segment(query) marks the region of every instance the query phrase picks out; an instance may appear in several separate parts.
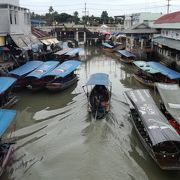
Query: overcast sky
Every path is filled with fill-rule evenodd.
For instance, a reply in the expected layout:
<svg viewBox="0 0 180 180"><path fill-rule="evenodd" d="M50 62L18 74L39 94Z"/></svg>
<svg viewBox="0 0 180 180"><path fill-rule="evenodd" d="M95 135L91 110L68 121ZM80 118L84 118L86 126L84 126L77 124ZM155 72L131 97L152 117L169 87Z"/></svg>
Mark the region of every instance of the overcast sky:
<svg viewBox="0 0 180 180"><path fill-rule="evenodd" d="M85 2L86 4L86 14L90 16L92 15L96 16L100 16L102 12L102 11L106 10L107 11L109 16L111 16L127 14L139 12L162 12L164 15L167 11L167 7L168 1L166 0L73 0L24 0L20 0L20 6L30 9L31 12L34 12L38 14L43 14L47 13L50 6L53 6L53 9L59 13L60 13L64 12L69 14L73 14L74 11L78 11L79 15L80 16L84 15L85 7ZM170 12L172 12L180 10L180 0L171 0L170 3L171 4L170 8Z"/></svg>

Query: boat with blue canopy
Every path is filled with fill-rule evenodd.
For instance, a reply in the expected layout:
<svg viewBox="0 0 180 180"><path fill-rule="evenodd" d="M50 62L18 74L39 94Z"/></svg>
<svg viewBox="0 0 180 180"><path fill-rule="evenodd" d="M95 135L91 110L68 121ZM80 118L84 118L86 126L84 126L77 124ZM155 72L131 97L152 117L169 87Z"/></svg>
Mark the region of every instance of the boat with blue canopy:
<svg viewBox="0 0 180 180"><path fill-rule="evenodd" d="M46 83L49 82L48 76L45 77L44 75L48 73L50 71L54 69L59 63L59 61L55 61L51 60L53 61L47 61L45 62L40 66L36 69L26 76L27 77L29 81L29 85L27 87L32 90L39 90L45 87Z"/></svg>
<svg viewBox="0 0 180 180"><path fill-rule="evenodd" d="M42 62L44 61L33 60L31 61L29 61L25 64L9 72L8 74L16 78L17 78L17 80L15 84L14 83L14 88L17 89L25 87L28 85L28 77L27 79L26 75L31 72L37 68L44 63Z"/></svg>
<svg viewBox="0 0 180 180"><path fill-rule="evenodd" d="M136 90L125 91L125 95L130 108L131 120L134 127L142 143L149 154L161 169L166 170L180 170L180 136L171 125L166 118L159 109L150 94L149 90L145 89L140 89Z"/></svg>
<svg viewBox="0 0 180 180"><path fill-rule="evenodd" d="M9 127L10 125L13 121L16 115L16 111L15 110L1 109L0 110L0 176L2 175L6 168L9 162L14 150L14 143L10 142L6 141L8 140L3 139L3 137L5 133Z"/></svg>
<svg viewBox="0 0 180 180"><path fill-rule="evenodd" d="M133 75L135 79L142 83L143 84L147 85L151 87L154 87L155 84L153 84L157 82L161 82L173 84L179 83L178 82L180 78L180 73L173 70L157 62L151 61L148 62L144 61L134 61L133 63L139 70Z"/></svg>
<svg viewBox="0 0 180 180"><path fill-rule="evenodd" d="M83 87L83 89L87 97L88 103L88 112L91 112L94 117L98 119L100 119L102 118L109 112L110 106L111 93L112 87L111 82L109 79L109 75L105 73L94 73L96 74L92 74L87 82Z"/></svg>
<svg viewBox="0 0 180 180"><path fill-rule="evenodd" d="M103 49L108 52L112 52L110 53L114 52L114 49L113 48L115 47L106 42L104 42L103 44L102 42Z"/></svg>
<svg viewBox="0 0 180 180"><path fill-rule="evenodd" d="M81 62L76 60L69 60L64 62L51 71L44 75L44 77L49 77L49 81L46 86L47 89L53 91L58 91L63 90L71 86L77 82L78 80L77 74L74 73L76 69L80 66ZM50 79L51 77L51 81Z"/></svg>
<svg viewBox="0 0 180 180"><path fill-rule="evenodd" d="M13 105L18 101L17 97L13 95L11 91L15 82L16 82L16 78L8 77L0 77L0 108L2 108L9 107Z"/></svg>
<svg viewBox="0 0 180 180"><path fill-rule="evenodd" d="M124 50L119 50L117 51L118 55L120 55L119 59L120 61L128 64L132 64L135 59L136 56L132 53L128 51Z"/></svg>

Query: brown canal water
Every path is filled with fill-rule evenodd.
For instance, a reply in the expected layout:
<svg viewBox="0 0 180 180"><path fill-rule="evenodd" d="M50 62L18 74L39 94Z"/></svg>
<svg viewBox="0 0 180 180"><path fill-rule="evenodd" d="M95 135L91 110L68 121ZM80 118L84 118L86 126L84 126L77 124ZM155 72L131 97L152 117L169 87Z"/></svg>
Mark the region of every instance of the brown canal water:
<svg viewBox="0 0 180 180"><path fill-rule="evenodd" d="M132 66L120 63L116 55L104 52L101 49L91 48L85 50L82 54L82 63L80 67L77 71L80 79L76 85L62 92L56 93L51 93L44 91L33 93L27 90L17 93L21 100L12 108L17 109L16 124L16 130L13 135L17 140L15 153L13 157L12 163L8 166L7 170L1 178L3 180L97 180L174 180L180 178L180 172L168 172L160 170L159 168L151 158L141 144L129 119L129 110L125 102L123 94L125 90L141 88L148 88L135 81L132 76L134 69ZM103 72L108 73L112 82L112 89L111 110L105 119L96 121L87 114L87 100L82 88L88 79L89 75L97 72ZM158 95L151 90L152 95L157 101Z"/></svg>

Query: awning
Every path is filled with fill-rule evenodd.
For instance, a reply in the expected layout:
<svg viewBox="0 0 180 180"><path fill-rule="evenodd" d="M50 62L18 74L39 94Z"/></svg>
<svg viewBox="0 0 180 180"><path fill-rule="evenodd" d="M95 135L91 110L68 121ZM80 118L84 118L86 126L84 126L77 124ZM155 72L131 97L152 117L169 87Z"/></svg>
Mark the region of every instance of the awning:
<svg viewBox="0 0 180 180"><path fill-rule="evenodd" d="M166 46L173 49L180 50L180 45L179 40L170 39L170 38L161 37L157 37L153 39L154 45L155 43L160 44Z"/></svg>
<svg viewBox="0 0 180 180"><path fill-rule="evenodd" d="M157 87L162 100L166 108L166 109L176 121L180 124L180 86L179 88L178 84L170 84L156 83L156 85Z"/></svg>
<svg viewBox="0 0 180 180"><path fill-rule="evenodd" d="M16 82L16 79L11 77L0 77L0 86L1 84L0 89L0 93L3 93L4 92Z"/></svg>
<svg viewBox="0 0 180 180"><path fill-rule="evenodd" d="M114 47L109 44L107 43L102 43L103 46L107 48L112 48Z"/></svg>
<svg viewBox="0 0 180 180"><path fill-rule="evenodd" d="M16 113L16 112L15 110L1 109L0 110L0 138L8 128L11 123L15 117Z"/></svg>
<svg viewBox="0 0 180 180"><path fill-rule="evenodd" d="M151 95L150 94L149 90L145 89L137 89L139 90L135 90L125 91L125 94L135 108L139 116L142 121L151 141L153 145L153 146L166 141L176 141L180 142L180 137L175 130L170 124L165 117L161 112L155 103Z"/></svg>
<svg viewBox="0 0 180 180"><path fill-rule="evenodd" d="M81 62L76 60L70 60L66 61L61 64L51 71L50 71L46 74L43 76L56 76L57 78L60 77L64 77L71 73L71 72L75 71L77 67L81 64Z"/></svg>
<svg viewBox="0 0 180 180"><path fill-rule="evenodd" d="M136 56L132 53L128 51L124 50L119 50L118 52L124 56L127 57L134 57Z"/></svg>
<svg viewBox="0 0 180 180"><path fill-rule="evenodd" d="M49 39L44 39L40 40L41 42L47 45L49 45L59 43L59 41L55 38L47 38Z"/></svg>
<svg viewBox="0 0 180 180"><path fill-rule="evenodd" d="M29 61L25 64L9 72L9 74L13 74L18 76L22 76L27 74L28 73L29 73L38 67L43 64L43 61L33 60L34 61Z"/></svg>
<svg viewBox="0 0 180 180"><path fill-rule="evenodd" d="M104 73L94 73L96 74L92 74L89 79L87 83L86 82L86 86L89 85L98 85L111 86L111 83L109 79L109 75Z"/></svg>
<svg viewBox="0 0 180 180"><path fill-rule="evenodd" d="M26 35L23 34L19 35L11 35L11 37L14 42L19 48L23 48L28 47L30 44L39 43L41 42L32 34L30 34Z"/></svg>

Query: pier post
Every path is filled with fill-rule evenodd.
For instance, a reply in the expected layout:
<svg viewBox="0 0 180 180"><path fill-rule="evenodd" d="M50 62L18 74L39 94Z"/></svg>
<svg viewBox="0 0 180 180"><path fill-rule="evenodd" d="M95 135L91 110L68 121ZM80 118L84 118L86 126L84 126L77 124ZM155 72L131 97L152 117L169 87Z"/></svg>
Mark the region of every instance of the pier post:
<svg viewBox="0 0 180 180"><path fill-rule="evenodd" d="M84 32L84 43L86 43L86 32Z"/></svg>
<svg viewBox="0 0 180 180"><path fill-rule="evenodd" d="M79 34L77 28L76 31L76 41L79 42Z"/></svg>

